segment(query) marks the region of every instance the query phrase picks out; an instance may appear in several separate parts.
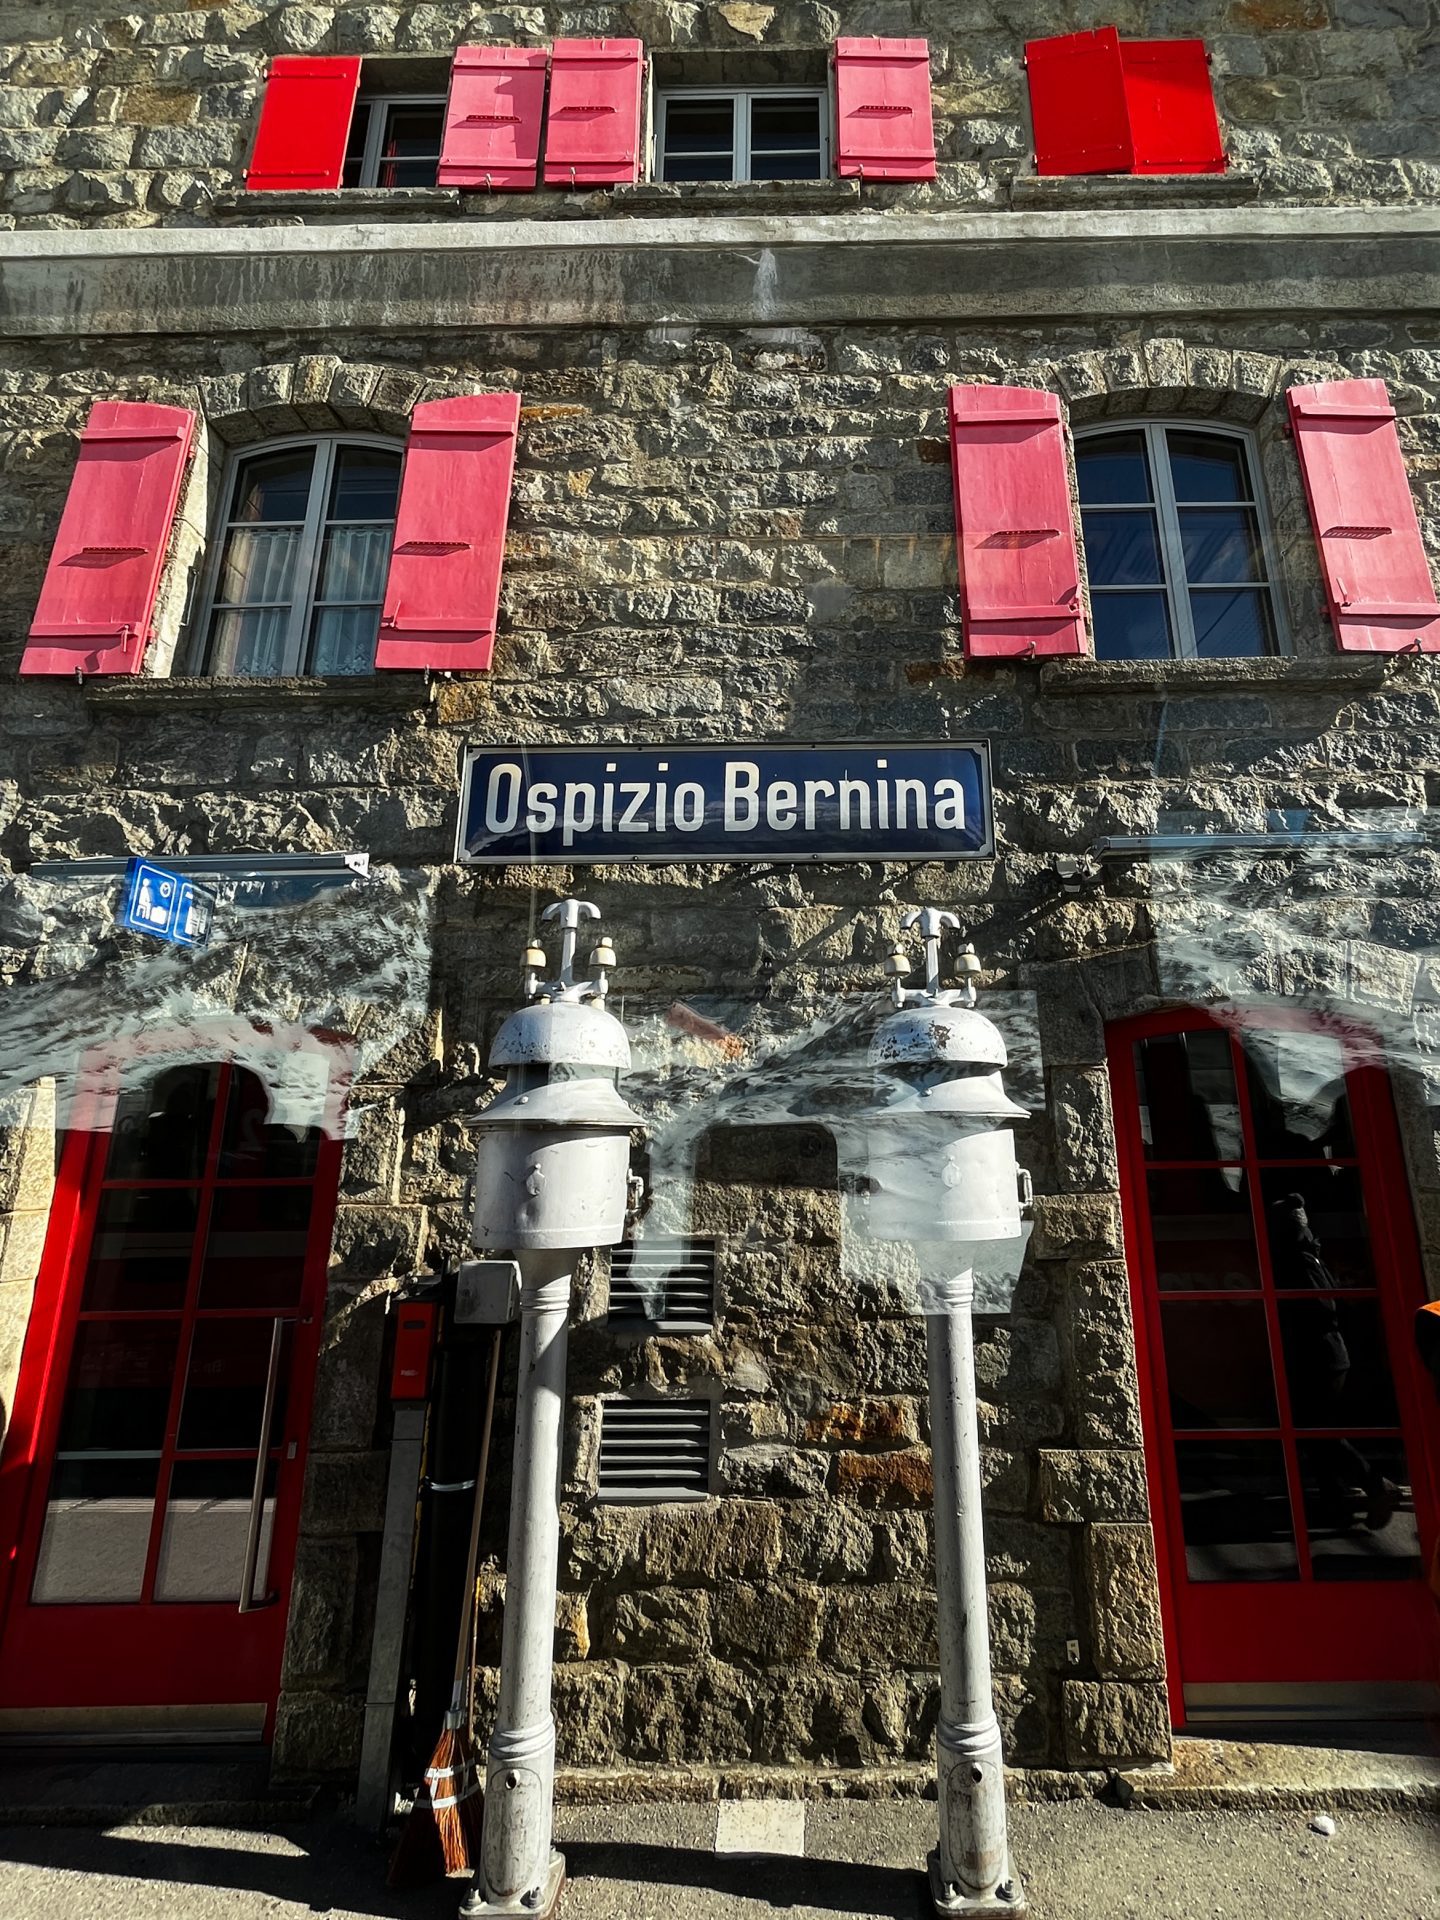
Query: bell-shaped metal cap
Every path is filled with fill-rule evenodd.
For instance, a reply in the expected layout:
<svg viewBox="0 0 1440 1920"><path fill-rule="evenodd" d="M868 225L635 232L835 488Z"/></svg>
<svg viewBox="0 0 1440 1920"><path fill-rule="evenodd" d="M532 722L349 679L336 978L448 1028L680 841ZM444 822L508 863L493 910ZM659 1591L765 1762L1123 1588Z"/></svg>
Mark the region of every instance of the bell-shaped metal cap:
<svg viewBox="0 0 1440 1920"><path fill-rule="evenodd" d="M563 1063L578 1067L603 1068L624 1072L632 1064L628 1038L620 1022L596 1003L556 1000L525 1006L510 1014L501 1027L490 1050L490 1069L501 1073L517 1066Z"/></svg>
<svg viewBox="0 0 1440 1920"><path fill-rule="evenodd" d="M539 1085L529 1084L517 1069L495 1100L474 1118L475 1127L504 1126L542 1127L557 1130L579 1128L626 1132L647 1126L645 1120L627 1104L611 1077L564 1077L564 1066L550 1068L552 1078Z"/></svg>
<svg viewBox="0 0 1440 1920"><path fill-rule="evenodd" d="M1003 1086L1002 1072L1008 1061L1002 1034L986 1016L972 1008L943 999L905 1007L880 1022L869 1053L876 1078L877 1110L885 1113L922 1112L1000 1120L1026 1117L1026 1110L1010 1099Z"/></svg>

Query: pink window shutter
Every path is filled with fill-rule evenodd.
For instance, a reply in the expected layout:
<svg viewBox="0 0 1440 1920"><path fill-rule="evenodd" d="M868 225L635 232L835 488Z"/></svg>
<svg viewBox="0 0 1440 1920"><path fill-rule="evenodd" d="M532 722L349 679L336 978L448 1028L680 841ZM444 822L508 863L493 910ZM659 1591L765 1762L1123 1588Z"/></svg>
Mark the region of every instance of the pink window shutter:
<svg viewBox="0 0 1440 1920"><path fill-rule="evenodd" d="M20 668L23 675L139 674L150 631L196 417L188 408L100 400L93 405L80 439L79 455Z"/></svg>
<svg viewBox="0 0 1440 1920"><path fill-rule="evenodd" d="M393 549L379 633L376 669L486 669L492 659L521 395L500 392L422 403L413 412L401 481Z"/></svg>
<svg viewBox="0 0 1440 1920"><path fill-rule="evenodd" d="M920 39L851 38L835 42L835 71L837 168L840 176L885 181L919 181L937 178L927 41Z"/></svg>
<svg viewBox="0 0 1440 1920"><path fill-rule="evenodd" d="M463 46L455 50L438 173L439 186L492 191L521 191L533 189L537 183L548 57L545 48Z"/></svg>
<svg viewBox="0 0 1440 1920"><path fill-rule="evenodd" d="M637 39L556 41L552 47L545 144L544 183L548 186L595 186L634 183L640 178L641 108L644 57L643 44Z"/></svg>
<svg viewBox="0 0 1440 1920"><path fill-rule="evenodd" d="M1388 652L1403 650L1440 651L1440 612L1386 385L1379 379L1356 379L1289 389L1287 402L1334 628L1341 650Z"/></svg>
<svg viewBox="0 0 1440 1920"><path fill-rule="evenodd" d="M268 76L252 158L245 175L247 191L284 191L337 189L342 185L345 156L361 71L361 58L280 56L273 61Z"/></svg>
<svg viewBox="0 0 1440 1920"><path fill-rule="evenodd" d="M1086 653L1077 555L1060 399L1039 389L962 384L950 389L950 417L964 646L968 657L1038 658Z"/></svg>

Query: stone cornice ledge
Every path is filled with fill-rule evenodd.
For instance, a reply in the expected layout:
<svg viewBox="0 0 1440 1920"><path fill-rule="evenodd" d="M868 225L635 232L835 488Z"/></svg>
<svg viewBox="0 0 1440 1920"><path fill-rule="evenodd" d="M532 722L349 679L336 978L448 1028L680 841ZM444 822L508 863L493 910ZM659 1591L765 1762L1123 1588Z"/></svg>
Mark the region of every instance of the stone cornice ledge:
<svg viewBox="0 0 1440 1920"><path fill-rule="evenodd" d="M708 216L638 220L392 222L234 229L172 228L15 232L0 240L0 334L15 337L95 334L568 325L740 324L1020 319L1305 310L1406 311L1440 306L1440 208L1247 207L994 213Z"/></svg>

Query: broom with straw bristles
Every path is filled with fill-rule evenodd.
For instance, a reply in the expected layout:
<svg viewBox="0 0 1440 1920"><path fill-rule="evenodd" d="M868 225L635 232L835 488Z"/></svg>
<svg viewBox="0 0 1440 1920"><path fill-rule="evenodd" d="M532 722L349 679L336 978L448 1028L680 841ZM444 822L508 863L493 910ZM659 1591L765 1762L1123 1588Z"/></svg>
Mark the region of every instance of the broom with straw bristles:
<svg viewBox="0 0 1440 1920"><path fill-rule="evenodd" d="M474 1734L476 1610L476 1568L503 1334L498 1326L493 1336L467 1558L466 1579L456 1653L450 1707L391 1862L386 1882L393 1888L418 1887L452 1874L471 1871L478 1862L483 1801Z"/></svg>

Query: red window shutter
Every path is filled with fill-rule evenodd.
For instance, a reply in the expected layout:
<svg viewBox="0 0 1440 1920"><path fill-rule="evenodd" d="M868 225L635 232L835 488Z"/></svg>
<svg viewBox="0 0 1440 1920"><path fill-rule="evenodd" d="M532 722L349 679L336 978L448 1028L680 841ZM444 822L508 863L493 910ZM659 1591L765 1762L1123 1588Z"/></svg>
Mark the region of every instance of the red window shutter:
<svg viewBox="0 0 1440 1920"><path fill-rule="evenodd" d="M1440 614L1386 385L1379 379L1357 379L1289 389L1287 401L1334 627L1341 650L1386 652L1418 647L1423 651L1440 651Z"/></svg>
<svg viewBox="0 0 1440 1920"><path fill-rule="evenodd" d="M278 56L271 64L246 185L250 191L335 189L341 187L349 132L360 81L361 58Z"/></svg>
<svg viewBox="0 0 1440 1920"><path fill-rule="evenodd" d="M547 65L545 48L467 46L458 48L454 58L438 176L439 186L496 191L530 190L537 184Z"/></svg>
<svg viewBox="0 0 1440 1920"><path fill-rule="evenodd" d="M1038 389L961 384L950 389L950 416L964 643L969 657L1042 657L1086 652L1077 557L1060 401L1056 395Z"/></svg>
<svg viewBox="0 0 1440 1920"><path fill-rule="evenodd" d="M485 669L492 657L520 407L519 393L496 393L421 403L412 415L398 503L396 527L376 658L377 669Z"/></svg>
<svg viewBox="0 0 1440 1920"><path fill-rule="evenodd" d="M196 419L187 408L99 400L92 407L80 441L78 459L20 668L22 675L139 674Z"/></svg>
<svg viewBox="0 0 1440 1920"><path fill-rule="evenodd" d="M1136 173L1216 173L1225 171L1226 163L1217 117L1204 41L1197 39L1153 41L1121 41L1119 47L1134 156L1131 169Z"/></svg>
<svg viewBox="0 0 1440 1920"><path fill-rule="evenodd" d="M899 181L931 180L937 176L930 85L928 43L922 39L840 38L835 45L836 132L838 173L843 177Z"/></svg>
<svg viewBox="0 0 1440 1920"><path fill-rule="evenodd" d="M633 184L640 178L641 97L644 66L643 44L635 39L608 40L556 40L552 47L545 143L544 182L549 186Z"/></svg>
<svg viewBox="0 0 1440 1920"><path fill-rule="evenodd" d="M1135 159L1118 31L1112 26L1028 43L1025 52L1036 168L1040 175L1074 175L1131 172Z"/></svg>

